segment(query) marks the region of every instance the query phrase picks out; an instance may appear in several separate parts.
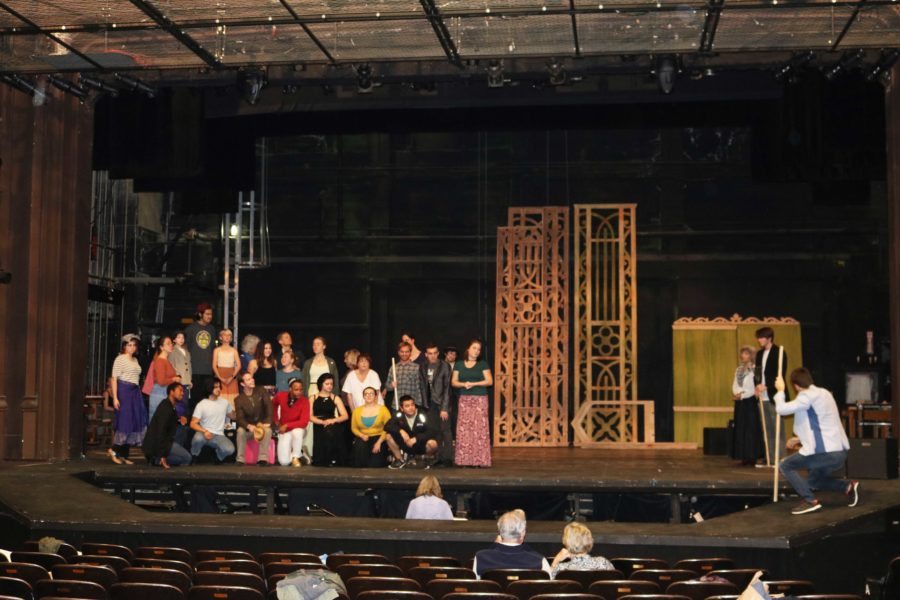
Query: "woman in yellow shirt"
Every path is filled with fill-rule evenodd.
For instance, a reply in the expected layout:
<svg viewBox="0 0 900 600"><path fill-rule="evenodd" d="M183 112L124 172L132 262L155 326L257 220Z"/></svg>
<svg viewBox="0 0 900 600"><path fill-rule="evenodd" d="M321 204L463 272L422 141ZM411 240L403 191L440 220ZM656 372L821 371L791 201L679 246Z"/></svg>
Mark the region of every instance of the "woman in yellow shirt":
<svg viewBox="0 0 900 600"><path fill-rule="evenodd" d="M354 436L352 453L354 467L384 467L387 462L388 449L384 427L392 417L386 407L377 403L377 394L375 388L368 387L363 390L363 404L353 410L351 421L351 429Z"/></svg>

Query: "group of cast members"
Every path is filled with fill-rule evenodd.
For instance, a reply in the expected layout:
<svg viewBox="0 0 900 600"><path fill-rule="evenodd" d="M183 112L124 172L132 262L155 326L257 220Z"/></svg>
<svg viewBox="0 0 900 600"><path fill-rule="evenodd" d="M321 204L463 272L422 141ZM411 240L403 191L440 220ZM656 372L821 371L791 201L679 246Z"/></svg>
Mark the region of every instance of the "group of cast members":
<svg viewBox="0 0 900 600"><path fill-rule="evenodd" d="M403 332L396 354L383 380L372 368L372 357L353 348L343 354L347 371L340 377L337 362L326 354L327 344L321 335L312 339L310 359L294 348L289 332L281 332L274 344L249 334L242 342L240 353L233 345L233 334L228 328L217 331L212 327L213 310L207 303L197 306L196 320L183 331L157 339L153 358L142 381L143 370L137 358L139 338L131 333L122 337L121 352L113 363L109 387L114 412L113 443L107 454L115 464L131 464L130 447L141 446L148 462L165 467L192 463L209 446L220 462L235 454L237 463L267 465L271 463L297 467L304 465L402 468L418 457L429 467L435 464L481 467L491 467L487 388L494 384L489 366L482 358L482 341L471 339L458 361L456 348L429 344L420 351L411 332ZM225 432L235 428L234 440Z"/></svg>

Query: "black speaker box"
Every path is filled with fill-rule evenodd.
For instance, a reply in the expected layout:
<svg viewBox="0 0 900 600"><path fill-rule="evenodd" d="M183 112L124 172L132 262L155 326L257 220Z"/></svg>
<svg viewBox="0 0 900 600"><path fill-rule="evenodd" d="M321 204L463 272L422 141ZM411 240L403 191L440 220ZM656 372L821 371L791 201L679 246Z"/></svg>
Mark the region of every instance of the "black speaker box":
<svg viewBox="0 0 900 600"><path fill-rule="evenodd" d="M728 446L730 431L728 428L710 428L708 427L703 429L703 451L705 455L724 455L728 454Z"/></svg>
<svg viewBox="0 0 900 600"><path fill-rule="evenodd" d="M855 479L893 479L898 477L898 442L897 438L877 439L855 439L850 439L850 450L848 454L847 467L848 477Z"/></svg>

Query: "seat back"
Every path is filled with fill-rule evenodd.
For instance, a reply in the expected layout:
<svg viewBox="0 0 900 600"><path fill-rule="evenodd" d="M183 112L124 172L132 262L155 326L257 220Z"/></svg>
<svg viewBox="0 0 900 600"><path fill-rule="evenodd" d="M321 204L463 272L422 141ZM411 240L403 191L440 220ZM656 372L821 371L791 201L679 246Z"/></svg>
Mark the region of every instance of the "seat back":
<svg viewBox="0 0 900 600"><path fill-rule="evenodd" d="M110 567L118 573L131 565L127 560L121 557L113 555L82 555L73 559L73 564L84 564Z"/></svg>
<svg viewBox="0 0 900 600"><path fill-rule="evenodd" d="M106 600L107 596L106 590L99 584L89 581L46 579L37 582L34 588L35 595L39 598L50 596L85 599L86 600Z"/></svg>
<svg viewBox="0 0 900 600"><path fill-rule="evenodd" d="M808 594L804 595L796 596L796 600L862 600L862 597L854 594Z"/></svg>
<svg viewBox="0 0 900 600"><path fill-rule="evenodd" d="M704 575L716 570L729 569L734 568L734 562L731 558L715 557L710 558L694 558L679 560L674 566L675 569L684 569L692 571L700 575Z"/></svg>
<svg viewBox="0 0 900 600"><path fill-rule="evenodd" d="M267 578L276 575L286 575L301 569L314 569L329 570L326 566L320 563L316 564L308 563L294 563L274 562L264 565L264 571Z"/></svg>
<svg viewBox="0 0 900 600"><path fill-rule="evenodd" d="M583 592L577 593L565 593L555 594L557 593L539 594L531 597L531 600L605 600L600 596Z"/></svg>
<svg viewBox="0 0 900 600"><path fill-rule="evenodd" d="M245 560L256 561L255 557L248 552L237 550L197 550L195 553L195 562L230 560Z"/></svg>
<svg viewBox="0 0 900 600"><path fill-rule="evenodd" d="M117 582L118 578L117 574L111 567L103 565L71 564L65 565L57 565L52 568L53 579L86 581L90 581L98 584L108 590L111 585Z"/></svg>
<svg viewBox="0 0 900 600"><path fill-rule="evenodd" d="M262 578L263 572L261 565L254 560L237 559L235 560L210 560L198 562L195 566L196 572L205 571L237 572L254 574Z"/></svg>
<svg viewBox="0 0 900 600"><path fill-rule="evenodd" d="M136 558L133 566L142 568L161 569L166 569L179 571L185 574L189 579L193 578L194 571L190 565L181 561L164 559Z"/></svg>
<svg viewBox="0 0 900 600"><path fill-rule="evenodd" d="M11 554L11 562L22 563L28 563L38 565L42 567L49 572L55 564L65 564L68 562L63 557L57 554L25 551L13 551Z"/></svg>
<svg viewBox="0 0 900 600"><path fill-rule="evenodd" d="M68 561L70 558L78 555L78 550L70 544L66 543L60 543L55 553L60 555ZM39 542L37 541L25 541L23 548L25 551L38 552L40 547Z"/></svg>
<svg viewBox="0 0 900 600"><path fill-rule="evenodd" d="M0 576L0 594L14 597L18 599L32 600L33 596L33 587L27 582L21 579L12 577Z"/></svg>
<svg viewBox="0 0 900 600"><path fill-rule="evenodd" d="M145 546L136 548L135 553L136 557L152 559L175 560L185 563L189 565L193 564L193 558L191 554L188 550L182 548L172 547Z"/></svg>
<svg viewBox="0 0 900 600"><path fill-rule="evenodd" d="M442 600L518 600L515 596L498 591L496 592L461 593L451 593L444 596ZM436 597L435 600L439 600Z"/></svg>
<svg viewBox="0 0 900 600"><path fill-rule="evenodd" d="M574 581L561 579L553 581L547 580L523 580L510 582L505 591L510 594L515 596L520 600L528 600L533 596L541 594L552 594L581 593L583 589L581 584Z"/></svg>
<svg viewBox="0 0 900 600"><path fill-rule="evenodd" d="M373 590L364 592L358 596L358 600L433 600L430 596L420 591L392 590L380 591L382 590Z"/></svg>
<svg viewBox="0 0 900 600"><path fill-rule="evenodd" d="M392 564L390 560L385 556L380 554L330 554L325 561L329 569L334 570L339 566L345 564Z"/></svg>
<svg viewBox="0 0 900 600"><path fill-rule="evenodd" d="M621 580L625 578L621 571L614 569L608 570L588 570L584 571L576 570L562 570L557 573L556 578L561 579L572 580L580 583L585 592L592 582L606 580Z"/></svg>
<svg viewBox="0 0 900 600"><path fill-rule="evenodd" d="M690 598L680 595L658 593L660 594L649 594L629 595L621 597L619 600L690 600Z"/></svg>
<svg viewBox="0 0 900 600"><path fill-rule="evenodd" d="M477 579L474 571L457 566L417 566L411 568L406 571L407 576L415 580L424 588L432 579Z"/></svg>
<svg viewBox="0 0 900 600"><path fill-rule="evenodd" d="M633 571L649 569L668 569L669 565L665 560L656 558L614 558L610 560L617 570L621 571L628 579Z"/></svg>
<svg viewBox="0 0 900 600"><path fill-rule="evenodd" d="M322 564L320 558L316 555L309 553L268 552L261 554L259 562L264 566L273 563L299 563Z"/></svg>
<svg viewBox="0 0 900 600"><path fill-rule="evenodd" d="M656 582L664 591L672 583L680 581L685 581L697 578L697 573L691 570L683 569L644 569L632 573L630 579L634 580L651 581Z"/></svg>
<svg viewBox="0 0 900 600"><path fill-rule="evenodd" d="M369 591L408 591L421 592L421 586L414 580L403 577L379 577L357 576L345 581L350 600L355 600L361 593Z"/></svg>
<svg viewBox="0 0 900 600"><path fill-rule="evenodd" d="M256 575L248 573L228 572L198 571L195 575L194 584L199 585L223 587L246 587L254 589L265 595L267 591L266 583L263 579Z"/></svg>
<svg viewBox="0 0 900 600"><path fill-rule="evenodd" d="M338 566L334 569L345 583L351 579L357 577L403 577L404 575L400 568L391 564L343 564Z"/></svg>
<svg viewBox="0 0 900 600"><path fill-rule="evenodd" d="M489 570L482 574L480 578L497 582L505 590L508 585L515 581L538 580L549 580L550 576L547 572L539 569L496 569Z"/></svg>
<svg viewBox="0 0 900 600"><path fill-rule="evenodd" d="M418 567L461 567L460 561L454 557L444 556L403 556L398 559L398 566L405 572L409 572L410 569Z"/></svg>
<svg viewBox="0 0 900 600"><path fill-rule="evenodd" d="M460 579L433 579L426 584L425 591L436 600L440 600L448 595L471 594L477 593L484 594L502 594L502 586L498 583L492 580Z"/></svg>
<svg viewBox="0 0 900 600"><path fill-rule="evenodd" d="M237 587L198 585L194 585L190 590L188 596L188 600L265 600L265 594L253 588L241 587Z"/></svg>
<svg viewBox="0 0 900 600"><path fill-rule="evenodd" d="M163 568L130 567L123 570L119 575L119 581L126 583L136 583L159 584L168 585L179 589L182 593L187 594L192 584L191 578L183 572L179 570Z"/></svg>
<svg viewBox="0 0 900 600"><path fill-rule="evenodd" d="M0 563L0 576L20 579L27 582L32 587L37 581L50 578L49 571L42 566L30 563L10 562L5 563Z"/></svg>
<svg viewBox="0 0 900 600"><path fill-rule="evenodd" d="M768 579L768 572L761 569L722 569L713 571L708 575L720 577L727 580L736 586L740 590L745 590L756 573L761 570L763 580Z"/></svg>
<svg viewBox="0 0 900 600"><path fill-rule="evenodd" d="M109 596L111 600L185 600L185 594L177 587L170 585L158 583L119 582L111 586Z"/></svg>
<svg viewBox="0 0 900 600"><path fill-rule="evenodd" d="M113 544L84 542L81 546L81 550L82 554L93 555L104 555L117 556L125 559L130 562L135 558L134 554L131 549L125 546Z"/></svg>
<svg viewBox="0 0 900 600"><path fill-rule="evenodd" d="M617 580L599 581L592 583L589 587L588 592L602 596L607 600L616 600L624 596L640 594L656 594L661 593L660 586L654 582L650 581L629 580Z"/></svg>
<svg viewBox="0 0 900 600"><path fill-rule="evenodd" d="M666 590L667 594L683 595L694 600L704 600L710 596L719 595L740 594L740 590L732 584L723 582L691 581L679 581L670 584Z"/></svg>
<svg viewBox="0 0 900 600"><path fill-rule="evenodd" d="M812 594L816 593L812 582L807 580L774 580L776 581L765 581L770 595L779 594L790 595L795 596Z"/></svg>

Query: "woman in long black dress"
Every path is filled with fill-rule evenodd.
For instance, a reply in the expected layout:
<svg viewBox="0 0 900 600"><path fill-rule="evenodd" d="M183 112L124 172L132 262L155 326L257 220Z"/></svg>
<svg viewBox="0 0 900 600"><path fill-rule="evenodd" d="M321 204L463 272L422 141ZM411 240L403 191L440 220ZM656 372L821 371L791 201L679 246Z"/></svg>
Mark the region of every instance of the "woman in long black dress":
<svg viewBox="0 0 900 600"><path fill-rule="evenodd" d="M334 383L334 376L329 373L323 373L317 380L317 392L312 399L312 413L310 419L314 427L313 465L320 466L341 466L347 464L346 423L348 419L348 415L341 397L333 393Z"/></svg>
<svg viewBox="0 0 900 600"><path fill-rule="evenodd" d="M742 465L749 466L755 464L764 454L764 449L760 417L759 400L755 394L754 380L755 352L751 346L743 346L740 351L740 363L736 370L733 383L734 415L734 441L732 458L740 461Z"/></svg>

